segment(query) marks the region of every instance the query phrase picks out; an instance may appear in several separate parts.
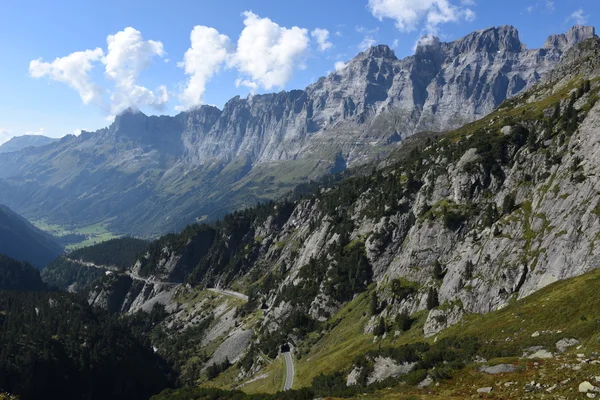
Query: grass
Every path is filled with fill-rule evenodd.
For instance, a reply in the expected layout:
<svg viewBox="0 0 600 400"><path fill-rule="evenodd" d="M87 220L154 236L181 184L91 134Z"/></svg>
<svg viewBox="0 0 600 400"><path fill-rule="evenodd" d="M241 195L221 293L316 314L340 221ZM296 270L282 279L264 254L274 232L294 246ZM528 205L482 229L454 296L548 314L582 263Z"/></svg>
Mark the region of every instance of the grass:
<svg viewBox="0 0 600 400"><path fill-rule="evenodd" d="M499 375L489 375L478 371L479 364L472 364L454 373L454 377L427 391L403 388L408 394L399 393L396 388L357 398L381 399L462 399L477 395L476 390L482 387L494 387L494 393L476 397L501 399L524 397L523 386L532 381L540 382L546 386L559 385L550 395L544 390L528 394L529 398L559 398L574 398L578 384L600 374L600 365L591 363L580 363L575 354L582 353L588 356L600 350L600 269L584 275L555 283L524 299L512 303L501 310L482 315L470 315L460 323L442 332L438 337L463 336L473 335L485 340L488 350L514 351L518 356L506 358L490 358L487 365L505 363L517 365L517 372ZM577 338L582 347L571 347L566 353L547 360L532 360L519 357L523 348L541 346L556 353L555 343L562 338ZM579 370L565 369L565 365L576 365ZM507 387L506 382L515 382ZM532 335L536 332L540 332L540 336Z"/></svg>
<svg viewBox="0 0 600 400"><path fill-rule="evenodd" d="M321 373L326 374L350 368L357 356L382 346L396 346L414 341L422 336L421 332L426 317L423 313L413 316L418 319L411 330L395 338L392 331L386 339L375 341L373 335L364 335L364 329L371 317L369 313L370 303L370 291L361 294L343 308L330 320L329 325L334 326L308 349L299 348L306 353L300 359L295 361L296 374L294 384L295 388L311 386L313 378Z"/></svg>
<svg viewBox="0 0 600 400"><path fill-rule="evenodd" d="M264 378L253 381L241 388L244 391L251 394L258 393L275 393L283 390L286 376L286 370L284 358L281 354L271 363L266 367L260 370L257 375L259 376L266 375Z"/></svg>
<svg viewBox="0 0 600 400"><path fill-rule="evenodd" d="M75 227L69 228L54 224L50 224L42 220L33 220L31 223L39 229L59 238L72 234L83 235L87 238L79 242L70 244L66 246L66 250L73 250L98 244L113 239L121 237L111 232L107 229L108 224L106 222L102 222L83 227Z"/></svg>

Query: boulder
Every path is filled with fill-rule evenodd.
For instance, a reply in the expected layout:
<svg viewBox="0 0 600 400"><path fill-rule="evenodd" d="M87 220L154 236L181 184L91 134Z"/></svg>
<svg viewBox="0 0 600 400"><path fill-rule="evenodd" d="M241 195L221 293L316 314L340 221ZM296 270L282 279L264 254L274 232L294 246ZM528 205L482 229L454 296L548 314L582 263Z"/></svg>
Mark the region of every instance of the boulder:
<svg viewBox="0 0 600 400"><path fill-rule="evenodd" d="M564 353L569 347L572 347L579 344L579 340L572 338L565 338L560 340L556 343L556 347L557 349L560 353Z"/></svg>
<svg viewBox="0 0 600 400"><path fill-rule="evenodd" d="M580 393L586 393L593 392L597 391L597 388L587 381L583 381L585 382L580 383L579 388L578 387Z"/></svg>
<svg viewBox="0 0 600 400"><path fill-rule="evenodd" d="M498 374L515 372L517 368L513 365L509 364L497 364L499 365L491 366L483 366L479 368L479 371L482 372L494 375Z"/></svg>

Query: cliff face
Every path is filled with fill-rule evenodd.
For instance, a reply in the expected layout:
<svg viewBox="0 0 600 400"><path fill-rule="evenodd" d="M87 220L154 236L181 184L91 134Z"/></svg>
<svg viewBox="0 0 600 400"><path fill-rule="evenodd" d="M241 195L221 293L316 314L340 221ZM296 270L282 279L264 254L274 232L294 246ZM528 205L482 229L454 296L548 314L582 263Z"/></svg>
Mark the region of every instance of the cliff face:
<svg viewBox="0 0 600 400"><path fill-rule="evenodd" d="M0 191L0 200L28 217L47 218L56 224L82 226L107 220L114 232L141 235L150 235L178 229L197 218L211 218L261 199L272 198L301 183L324 174L371 161L395 148L399 140L421 131L443 131L456 128L485 116L506 99L531 86L556 65L565 51L594 34L594 28L574 27L567 34L551 36L542 49L527 50L513 27L506 26L478 31L451 43L442 43L436 38L423 39L414 56L399 60L387 46L378 46L361 53L340 70L320 79L306 89L231 99L222 110L206 106L174 116L149 117L139 112L128 111L117 117L112 126L93 133L85 132L78 137L70 136L48 146L0 155L0 185L8 189Z"/></svg>

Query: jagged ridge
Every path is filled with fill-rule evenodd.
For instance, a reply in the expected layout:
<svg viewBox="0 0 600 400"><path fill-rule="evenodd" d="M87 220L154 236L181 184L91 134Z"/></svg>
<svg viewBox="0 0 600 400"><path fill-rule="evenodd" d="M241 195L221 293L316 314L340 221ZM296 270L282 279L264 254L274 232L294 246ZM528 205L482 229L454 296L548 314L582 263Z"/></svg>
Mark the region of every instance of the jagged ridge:
<svg viewBox="0 0 600 400"><path fill-rule="evenodd" d="M515 28L507 26L479 31L451 43L442 43L436 39L421 43L415 55L399 61L387 46L378 46L361 53L343 69L320 79L306 89L231 99L222 110L206 106L171 117L148 117L141 113L129 111L117 117L112 126L94 133L83 132L80 137L69 136L52 145L0 156L0 200L31 218L46 218L57 224L83 226L107 221L116 232L145 236L181 228L195 218L211 218L261 199L276 197L298 184L340 168L366 163L389 152L400 139L423 130L444 131L478 119L490 112L503 101L536 82L557 63L565 49L594 34L593 28L575 27L566 34L552 37L542 49L526 51Z"/></svg>

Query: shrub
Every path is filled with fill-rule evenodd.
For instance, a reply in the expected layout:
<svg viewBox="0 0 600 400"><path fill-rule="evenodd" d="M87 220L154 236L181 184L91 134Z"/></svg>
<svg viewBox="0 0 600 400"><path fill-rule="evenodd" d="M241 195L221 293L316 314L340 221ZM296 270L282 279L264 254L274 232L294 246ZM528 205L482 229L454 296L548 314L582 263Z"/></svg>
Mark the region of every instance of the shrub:
<svg viewBox="0 0 600 400"><path fill-rule="evenodd" d="M382 336L386 333L387 329L386 325L385 320L382 316L381 318L380 316L379 321L373 332L375 336Z"/></svg>
<svg viewBox="0 0 600 400"><path fill-rule="evenodd" d="M445 275L446 272L443 267L439 260L436 260L433 265L433 275L434 279L439 280L443 279Z"/></svg>
<svg viewBox="0 0 600 400"><path fill-rule="evenodd" d="M459 229L466 220L465 216L457 212L453 211L445 211L443 218L444 226L448 229L455 231Z"/></svg>
<svg viewBox="0 0 600 400"><path fill-rule="evenodd" d="M515 209L516 205L516 195L513 191L512 193L507 194L504 198L502 206L502 210L504 215L506 214L510 214Z"/></svg>

